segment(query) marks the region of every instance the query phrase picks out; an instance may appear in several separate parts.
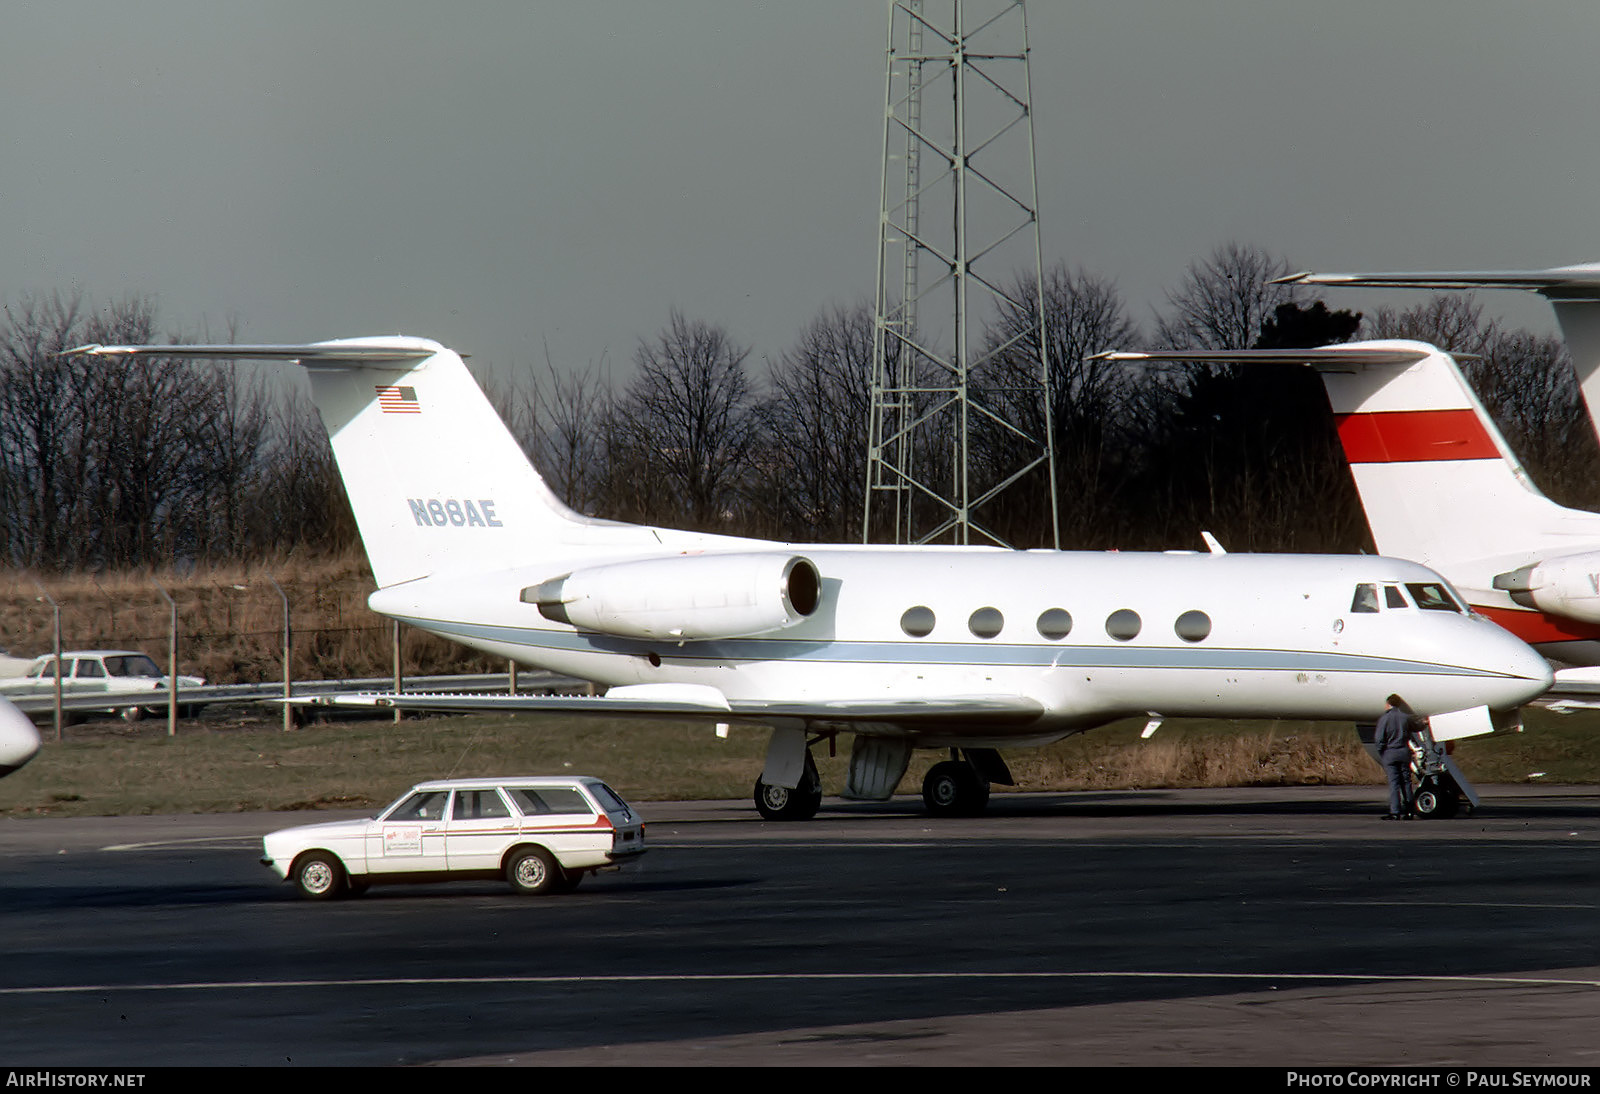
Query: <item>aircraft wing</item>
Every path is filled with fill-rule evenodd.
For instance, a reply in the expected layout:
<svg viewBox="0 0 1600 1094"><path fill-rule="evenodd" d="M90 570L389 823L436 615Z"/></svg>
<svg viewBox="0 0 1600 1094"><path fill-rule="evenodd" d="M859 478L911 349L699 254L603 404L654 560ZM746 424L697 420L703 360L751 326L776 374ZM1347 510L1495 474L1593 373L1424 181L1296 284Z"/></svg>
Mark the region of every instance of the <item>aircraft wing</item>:
<svg viewBox="0 0 1600 1094"><path fill-rule="evenodd" d="M595 697L588 696L386 692L349 693L292 700L310 705L361 706L442 713L535 712L596 716L694 718L717 721L867 723L891 723L910 727L955 724L990 727L1024 726L1043 715L1042 703L1016 695L972 695L923 700L883 699L796 701L725 700L710 688L698 696L689 689L664 688L658 693ZM622 687L613 691L636 691Z"/></svg>

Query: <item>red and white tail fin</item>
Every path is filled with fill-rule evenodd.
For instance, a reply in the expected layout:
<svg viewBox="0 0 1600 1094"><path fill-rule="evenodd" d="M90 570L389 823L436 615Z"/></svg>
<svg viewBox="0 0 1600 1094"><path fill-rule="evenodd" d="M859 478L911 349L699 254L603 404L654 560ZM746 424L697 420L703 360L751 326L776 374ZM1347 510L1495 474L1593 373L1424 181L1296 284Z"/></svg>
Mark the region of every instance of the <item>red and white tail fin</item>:
<svg viewBox="0 0 1600 1094"><path fill-rule="evenodd" d="M1477 289L1514 289L1538 293L1552 303L1574 365L1593 428L1600 437L1600 262L1540 270L1388 273L1299 273L1280 279L1283 283L1339 287L1378 288L1414 288L1438 291L1461 291Z"/></svg>
<svg viewBox="0 0 1600 1094"><path fill-rule="evenodd" d="M1600 514L1567 509L1549 500L1537 489L1449 355L1424 342L1392 340L1331 345L1312 350L1166 351L1104 355L1119 360L1309 364L1320 372L1379 553L1421 561L1454 577L1454 561L1515 556L1534 558L1553 546L1568 550L1576 542L1600 542Z"/></svg>
<svg viewBox="0 0 1600 1094"><path fill-rule="evenodd" d="M1591 534L1600 538L1600 517L1568 510L1549 500L1538 490L1450 356L1422 342L1356 343L1360 346L1415 349L1421 356L1405 367L1375 363L1344 371L1318 364L1343 447L1380 553L1413 559L1437 566L1466 558L1496 557L1535 550L1553 541L1570 544L1572 518L1589 518Z"/></svg>

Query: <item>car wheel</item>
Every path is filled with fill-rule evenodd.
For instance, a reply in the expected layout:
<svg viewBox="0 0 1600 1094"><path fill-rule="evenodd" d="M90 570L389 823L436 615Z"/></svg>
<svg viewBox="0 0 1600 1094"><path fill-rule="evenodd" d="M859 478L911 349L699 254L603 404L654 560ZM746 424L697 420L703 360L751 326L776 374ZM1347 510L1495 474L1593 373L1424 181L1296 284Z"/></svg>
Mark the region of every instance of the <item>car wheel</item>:
<svg viewBox="0 0 1600 1094"><path fill-rule="evenodd" d="M564 875L550 854L542 848L521 848L507 861L506 876L509 883L518 892L534 894L556 890Z"/></svg>
<svg viewBox="0 0 1600 1094"><path fill-rule="evenodd" d="M141 721L144 715L144 710L140 707L135 706L133 707L122 708L119 712L123 721L129 723L135 723Z"/></svg>
<svg viewBox="0 0 1600 1094"><path fill-rule="evenodd" d="M303 856L294 864L292 878L301 895L311 900L326 900L336 898L344 893L347 882L345 872L339 859L328 852L313 852Z"/></svg>

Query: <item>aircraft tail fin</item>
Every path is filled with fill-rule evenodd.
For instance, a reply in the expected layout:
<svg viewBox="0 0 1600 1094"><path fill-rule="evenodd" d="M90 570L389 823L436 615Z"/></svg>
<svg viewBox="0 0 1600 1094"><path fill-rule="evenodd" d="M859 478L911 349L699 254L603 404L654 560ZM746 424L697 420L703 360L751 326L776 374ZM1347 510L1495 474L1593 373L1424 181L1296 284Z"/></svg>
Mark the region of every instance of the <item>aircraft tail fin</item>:
<svg viewBox="0 0 1600 1094"><path fill-rule="evenodd" d="M1600 437L1600 262L1540 270L1388 273L1298 273L1278 280L1285 284L1374 288L1414 288L1441 291L1464 291L1478 289L1514 289L1538 293L1551 302L1563 333L1595 431Z"/></svg>
<svg viewBox="0 0 1600 1094"><path fill-rule="evenodd" d="M1309 364L1321 373L1336 423L1377 546L1381 554L1412 559L1436 566L1454 560L1524 552L1554 540L1570 542L1570 524L1588 523L1590 536L1600 533L1600 516L1562 508L1539 492L1450 356L1427 343L1395 340L1333 345L1313 350L1260 350L1110 355L1122 359Z"/></svg>
<svg viewBox="0 0 1600 1094"><path fill-rule="evenodd" d="M308 369L314 402L324 422L379 587L452 571L508 568L535 559L547 545L590 543L649 530L582 517L565 507L546 486L457 353L430 340L394 337L339 340L305 345L88 346L75 351L91 355L290 360Z"/></svg>

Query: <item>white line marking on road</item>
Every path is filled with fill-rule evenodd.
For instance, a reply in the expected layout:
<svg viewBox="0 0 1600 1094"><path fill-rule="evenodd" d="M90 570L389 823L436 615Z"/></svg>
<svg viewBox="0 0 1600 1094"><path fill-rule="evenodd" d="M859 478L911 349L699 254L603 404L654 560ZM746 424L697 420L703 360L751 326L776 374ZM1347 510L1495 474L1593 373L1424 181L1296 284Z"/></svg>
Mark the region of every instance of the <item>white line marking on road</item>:
<svg viewBox="0 0 1600 1094"><path fill-rule="evenodd" d="M300 988L529 985L572 986L603 984L803 982L887 982L1001 980L1152 979L1235 981L1241 982L1396 983L1600 988L1600 979L1525 976L1453 975L1181 972L1155 971L1038 971L1003 973L975 972L686 974L447 977L410 977L216 982L68 985L0 988L0 996Z"/></svg>

